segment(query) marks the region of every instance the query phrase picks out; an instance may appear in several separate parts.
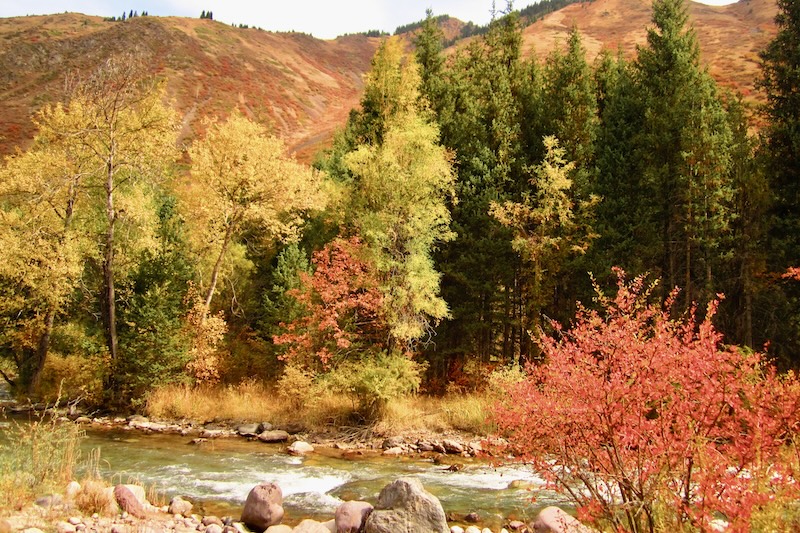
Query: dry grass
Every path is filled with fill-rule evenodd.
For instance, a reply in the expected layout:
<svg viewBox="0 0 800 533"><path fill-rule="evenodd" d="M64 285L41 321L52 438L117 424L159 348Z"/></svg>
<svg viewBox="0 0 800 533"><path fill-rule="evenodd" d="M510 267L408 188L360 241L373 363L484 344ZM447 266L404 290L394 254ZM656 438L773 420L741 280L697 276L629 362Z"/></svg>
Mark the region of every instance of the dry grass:
<svg viewBox="0 0 800 533"><path fill-rule="evenodd" d="M168 386L152 393L147 400L147 415L158 418L175 419L256 422L268 421L274 424L301 423L309 430L321 430L327 428L351 425L355 422L354 413L357 404L352 398L319 390L309 391L308 401L300 405L259 384L245 383L238 386L199 389L185 386ZM442 397L416 396L406 397L389 403L374 426L378 433L398 433L420 431L442 432L450 430L458 430L484 436L494 429L490 413L493 400L489 394L453 394Z"/></svg>
<svg viewBox="0 0 800 533"><path fill-rule="evenodd" d="M153 417L176 420L258 422L268 421L274 424L302 422L310 428L334 424L342 424L352 411L353 405L351 399L327 394L311 394L307 402L299 407L296 402L281 396L274 391L254 382L246 382L236 386L196 388L188 386L178 385L169 386L156 390L148 396L146 408L147 414Z"/></svg>
<svg viewBox="0 0 800 533"><path fill-rule="evenodd" d="M0 509L20 509L39 495L48 491L61 489L73 478L73 474L80 457L79 443L83 436L82 430L75 424L58 420L55 415L44 414L29 424L13 424L6 434L7 442L0 446Z"/></svg>
<svg viewBox="0 0 800 533"><path fill-rule="evenodd" d="M414 431L444 432L450 430L457 430L479 435L486 435L494 430L494 426L491 420L491 406L493 401L488 395L477 393L466 393L462 394L450 394L443 397L435 397L423 396L407 397L389 404L377 426L378 431L385 433L400 433Z"/></svg>
<svg viewBox="0 0 800 533"><path fill-rule="evenodd" d="M113 514L116 510L116 503L112 492L108 490L108 484L98 479L88 479L83 482L80 490L77 495L75 501L76 506L84 513L89 515L96 513L107 516Z"/></svg>

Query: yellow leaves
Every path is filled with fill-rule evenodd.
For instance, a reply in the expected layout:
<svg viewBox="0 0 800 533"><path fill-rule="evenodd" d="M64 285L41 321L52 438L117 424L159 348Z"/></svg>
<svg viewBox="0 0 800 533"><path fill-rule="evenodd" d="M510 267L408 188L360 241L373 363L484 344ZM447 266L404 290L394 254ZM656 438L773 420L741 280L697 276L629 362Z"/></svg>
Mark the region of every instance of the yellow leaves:
<svg viewBox="0 0 800 533"><path fill-rule="evenodd" d="M190 287L186 299L193 305L186 316L184 330L191 342L191 347L189 351L190 360L187 366L187 371L198 383L207 384L213 384L219 381L221 361L226 354L222 346L225 335L228 329L222 311L213 316L194 287Z"/></svg>
<svg viewBox="0 0 800 533"><path fill-rule="evenodd" d="M365 77L365 92L362 102L365 112L378 114L381 118L381 122L385 124L393 117L416 113L419 99L419 91L420 77L417 65L413 58L404 52L402 43L399 38L393 37L383 41L373 58L370 71Z"/></svg>
<svg viewBox="0 0 800 533"><path fill-rule="evenodd" d="M281 140L268 135L264 128L235 112L226 122L209 122L207 136L191 147L192 170L191 197L193 216L206 230L206 240L219 242L230 228L235 232L244 224L254 224L261 229L267 239L292 239L301 221L303 211L322 209L326 203L321 188L321 177L319 173L285 155L285 146Z"/></svg>

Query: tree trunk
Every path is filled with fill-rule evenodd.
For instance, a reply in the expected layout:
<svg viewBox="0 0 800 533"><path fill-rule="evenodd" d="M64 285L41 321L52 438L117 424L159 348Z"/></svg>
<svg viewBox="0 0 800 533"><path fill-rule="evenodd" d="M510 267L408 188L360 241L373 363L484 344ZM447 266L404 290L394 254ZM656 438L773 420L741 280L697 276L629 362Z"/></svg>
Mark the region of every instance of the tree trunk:
<svg viewBox="0 0 800 533"><path fill-rule="evenodd" d="M42 372L44 368L49 350L50 341L54 323L55 315L55 309L51 307L46 314L44 321L44 329L38 341L30 376L30 380L27 386L28 393L32 395L38 390L40 385Z"/></svg>
<svg viewBox="0 0 800 533"><path fill-rule="evenodd" d="M39 338L36 351L33 358L33 365L30 369L29 380L27 387L28 392L31 396L39 389L42 373L46 363L55 319L57 312L56 304L52 304L49 308L45 316L43 324L43 330ZM64 223L63 232L59 239L62 246L66 243L67 236L70 229L73 216L76 190L76 182L72 181L70 184L67 204L64 216Z"/></svg>
<svg viewBox="0 0 800 533"><path fill-rule="evenodd" d="M114 189L114 168L113 153L107 164L106 197L106 213L108 226L105 237L105 250L103 263L104 305L103 319L107 345L112 366L116 366L118 359L118 346L116 316L114 265L114 235L117 216L114 207L113 193Z"/></svg>
<svg viewBox="0 0 800 533"><path fill-rule="evenodd" d="M221 249L214 266L212 272L210 284L206 295L205 302L206 309L210 309L210 305L214 294L219 274L224 257L230 242L234 227L234 223L231 223L226 230Z"/></svg>

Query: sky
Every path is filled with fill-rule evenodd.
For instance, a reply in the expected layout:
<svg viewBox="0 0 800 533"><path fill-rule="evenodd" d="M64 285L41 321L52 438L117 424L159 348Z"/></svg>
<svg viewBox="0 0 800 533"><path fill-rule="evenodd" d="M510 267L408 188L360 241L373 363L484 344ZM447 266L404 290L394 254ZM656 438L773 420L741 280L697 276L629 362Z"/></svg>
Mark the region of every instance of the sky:
<svg viewBox="0 0 800 533"><path fill-rule="evenodd" d="M329 39L347 33L355 33L375 29L393 33L397 26L424 19L427 8L431 8L435 15L447 14L462 20L482 25L491 21L492 0L117 0L0 0L0 18L16 16L50 14L68 11L101 16L120 16L133 10L138 12L147 11L150 15L167 16L199 17L202 11L212 11L214 19L231 24L245 24L273 31L297 31L311 34L318 38ZM537 0L516 0L513 7L522 8ZM702 0L709 4L728 4L732 0ZM496 0L497 9L506 7L506 0Z"/></svg>

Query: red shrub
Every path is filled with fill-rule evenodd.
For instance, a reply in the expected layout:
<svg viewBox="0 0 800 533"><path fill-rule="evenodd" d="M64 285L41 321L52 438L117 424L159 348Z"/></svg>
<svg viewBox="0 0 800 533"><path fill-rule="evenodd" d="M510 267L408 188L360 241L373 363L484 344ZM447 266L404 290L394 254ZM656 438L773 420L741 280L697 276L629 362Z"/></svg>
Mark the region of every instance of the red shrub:
<svg viewBox="0 0 800 533"><path fill-rule="evenodd" d="M710 304L704 321L697 323L694 310L678 321L669 316L674 295L663 308L647 303L650 289L641 277L627 283L619 270L618 292L613 299L598 296L603 313L580 308L573 328L565 332L557 328L557 337L543 335L541 341L546 363L528 368L529 378L511 391L507 400L497 407L497 421L521 459L531 463L577 503L584 518L609 521L615 528L635 531L676 530L688 524L706 531L711 520L722 513L735 532L748 530L751 516L776 496L797 496L793 467L785 459L791 439L798 427L800 387L793 375L778 377L761 354L722 345L722 339L711 323L718 302Z"/></svg>
<svg viewBox="0 0 800 533"><path fill-rule="evenodd" d="M325 366L336 355L342 355L352 350L355 344L363 347L364 342L376 347L381 347L382 322L380 314L382 299L374 273L368 264L359 258L362 243L355 237L348 240L336 239L318 252L314 253L312 260L315 270L313 275L301 274L301 288L289 292L306 307L307 313L291 323L284 325L285 333L274 337L275 344L290 346L285 357L317 356Z"/></svg>

